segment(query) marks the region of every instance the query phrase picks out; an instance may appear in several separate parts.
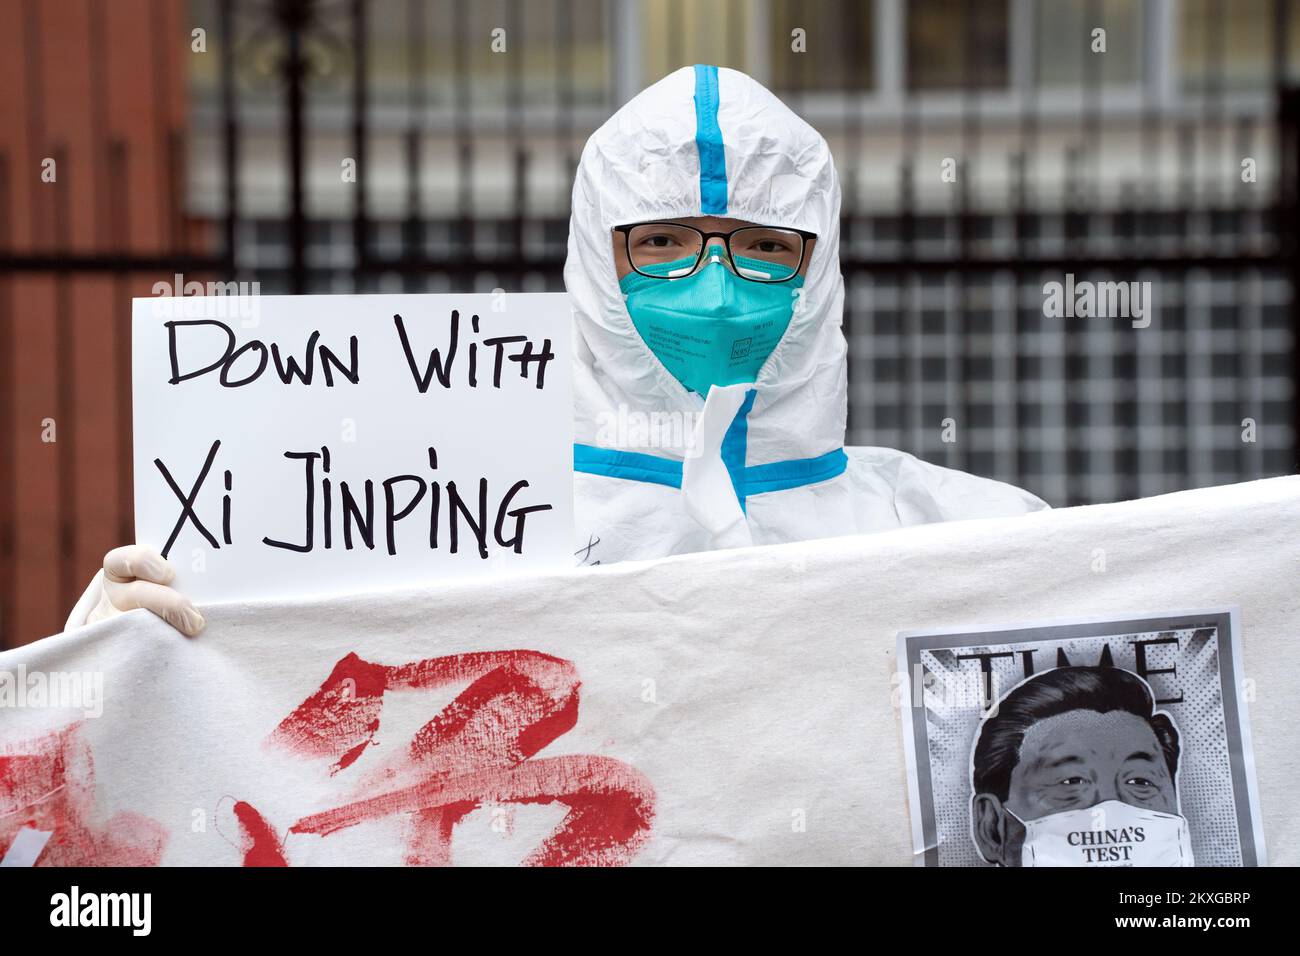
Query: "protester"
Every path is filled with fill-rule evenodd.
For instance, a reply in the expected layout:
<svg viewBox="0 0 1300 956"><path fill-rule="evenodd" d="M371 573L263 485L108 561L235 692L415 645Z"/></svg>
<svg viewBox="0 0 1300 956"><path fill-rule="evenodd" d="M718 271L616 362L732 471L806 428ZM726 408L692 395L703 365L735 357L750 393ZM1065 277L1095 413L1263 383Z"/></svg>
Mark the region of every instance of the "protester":
<svg viewBox="0 0 1300 956"><path fill-rule="evenodd" d="M1040 499L1012 486L923 462L899 450L844 447L847 406L846 342L842 330L844 287L839 265L840 188L827 141L760 84L738 71L703 65L677 70L627 103L590 137L576 170L565 280L575 308L575 510L578 562L595 564L728 547L787 542L965 518L1013 516L1047 507ZM160 555L140 545L114 549L67 621L70 627L143 606L191 636L203 627L202 617L189 601L168 586L173 572Z"/></svg>

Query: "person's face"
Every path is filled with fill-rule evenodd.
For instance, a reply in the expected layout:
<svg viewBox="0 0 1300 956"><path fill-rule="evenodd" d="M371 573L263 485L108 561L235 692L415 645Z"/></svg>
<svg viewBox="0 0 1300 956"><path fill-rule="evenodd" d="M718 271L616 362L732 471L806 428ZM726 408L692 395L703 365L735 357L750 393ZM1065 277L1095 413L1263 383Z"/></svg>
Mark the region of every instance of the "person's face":
<svg viewBox="0 0 1300 956"><path fill-rule="evenodd" d="M691 226L706 232L728 232L741 228L760 224L736 218L711 216L685 217L661 220ZM617 276L620 280L633 271L628 258L624 237L617 233L612 233L613 247ZM806 241L803 262L798 274L805 277L816 240L810 239ZM716 246L725 256L725 243L719 236L708 240L707 246Z"/></svg>
<svg viewBox="0 0 1300 956"><path fill-rule="evenodd" d="M1062 811L1085 809L1110 800L1165 813L1178 813L1176 787L1154 732L1147 720L1129 713L1076 710L1042 720L1026 731L1005 804L989 793L977 796L973 804L975 837L987 859L996 859L1004 865L1019 865L1025 830L1016 818L1027 821Z"/></svg>
<svg viewBox="0 0 1300 956"><path fill-rule="evenodd" d="M1105 714L1079 709L1041 721L1026 732L1006 805L1024 821L1060 811L1087 808L1108 800L1118 800L1141 808L1176 814L1177 810L1175 786L1167 768L1157 739L1148 721L1129 713L1115 711Z"/></svg>

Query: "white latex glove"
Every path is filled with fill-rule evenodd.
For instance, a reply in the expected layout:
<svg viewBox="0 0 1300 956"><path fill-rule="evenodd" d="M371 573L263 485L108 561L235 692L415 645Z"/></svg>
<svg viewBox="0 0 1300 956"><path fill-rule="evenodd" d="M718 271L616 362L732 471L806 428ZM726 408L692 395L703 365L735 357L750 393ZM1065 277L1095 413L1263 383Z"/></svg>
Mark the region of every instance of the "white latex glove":
<svg viewBox="0 0 1300 956"><path fill-rule="evenodd" d="M109 551L104 560L100 599L86 617L85 624L93 623L133 609L144 608L154 613L186 636L196 636L203 628L206 622L185 595L168 586L175 577L175 570L172 564L151 548L140 545L128 545Z"/></svg>

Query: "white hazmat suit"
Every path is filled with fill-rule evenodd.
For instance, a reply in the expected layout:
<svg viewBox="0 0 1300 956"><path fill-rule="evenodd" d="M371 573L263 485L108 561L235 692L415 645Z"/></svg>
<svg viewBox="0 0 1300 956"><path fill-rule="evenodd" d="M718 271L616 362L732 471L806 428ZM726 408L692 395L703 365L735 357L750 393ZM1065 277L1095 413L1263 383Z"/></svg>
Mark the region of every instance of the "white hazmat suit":
<svg viewBox="0 0 1300 956"><path fill-rule="evenodd" d="M590 137L582 154L574 187L565 281L575 308L575 503L578 555L586 563L646 558L724 547L777 543L964 518L1018 515L1047 507L1039 498L1009 485L922 462L907 453L881 448L844 448L847 407L846 342L842 332L844 288L839 266L840 187L827 142L763 86L734 69L699 66L677 70L632 99ZM802 295L787 330L751 385L713 386L706 400L675 379L636 332L620 290L610 231L615 225L702 215L727 217L817 233Z"/></svg>

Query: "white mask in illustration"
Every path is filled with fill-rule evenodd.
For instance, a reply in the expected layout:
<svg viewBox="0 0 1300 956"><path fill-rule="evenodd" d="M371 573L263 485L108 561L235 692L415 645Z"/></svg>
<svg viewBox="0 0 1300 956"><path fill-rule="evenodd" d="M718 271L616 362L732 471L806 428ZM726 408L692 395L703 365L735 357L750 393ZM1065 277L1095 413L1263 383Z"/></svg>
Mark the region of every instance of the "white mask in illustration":
<svg viewBox="0 0 1300 956"><path fill-rule="evenodd" d="M1087 808L1065 811L1026 821L1009 811L1027 829L1022 851L1022 866L1177 867L1194 865L1187 821L1180 815L1144 809L1116 800L1109 800Z"/></svg>

